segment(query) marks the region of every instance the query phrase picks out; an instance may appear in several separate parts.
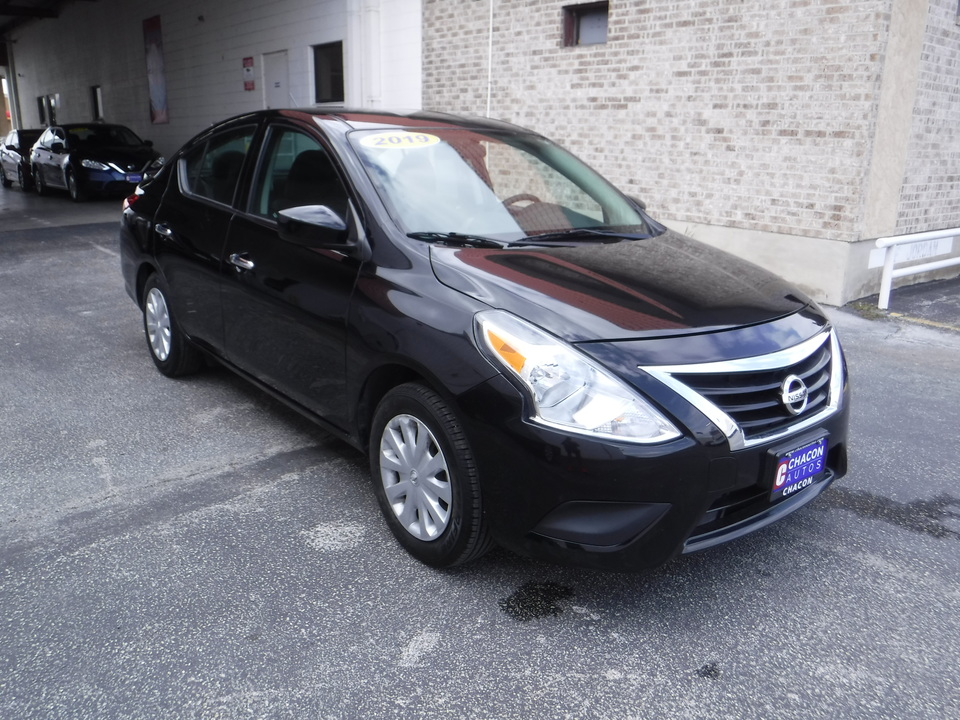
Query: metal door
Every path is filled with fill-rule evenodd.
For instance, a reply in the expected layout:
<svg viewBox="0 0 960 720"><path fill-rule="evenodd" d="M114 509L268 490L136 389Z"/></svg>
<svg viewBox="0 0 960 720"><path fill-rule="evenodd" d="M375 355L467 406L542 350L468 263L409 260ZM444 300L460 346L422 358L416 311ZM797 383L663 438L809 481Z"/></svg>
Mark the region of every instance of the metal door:
<svg viewBox="0 0 960 720"><path fill-rule="evenodd" d="M290 96L289 85L289 76L288 55L287 50L276 52L263 55L264 95L265 108L283 108L295 105Z"/></svg>

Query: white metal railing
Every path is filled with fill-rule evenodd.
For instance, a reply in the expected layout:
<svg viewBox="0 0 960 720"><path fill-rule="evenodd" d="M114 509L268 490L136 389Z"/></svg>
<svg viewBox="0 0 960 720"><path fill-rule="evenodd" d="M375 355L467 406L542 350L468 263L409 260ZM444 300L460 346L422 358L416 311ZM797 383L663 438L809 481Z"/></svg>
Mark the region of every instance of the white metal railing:
<svg viewBox="0 0 960 720"><path fill-rule="evenodd" d="M888 309L893 280L901 277L940 269L960 264L960 257L956 257L895 269L895 264L899 260L897 248L904 245L924 242L931 243L929 251L906 259L915 260L948 253L952 251L952 247L945 249L938 249L933 245L934 241L960 236L960 227L905 235L877 238L876 247L885 250L880 292L878 305L878 309Z"/></svg>

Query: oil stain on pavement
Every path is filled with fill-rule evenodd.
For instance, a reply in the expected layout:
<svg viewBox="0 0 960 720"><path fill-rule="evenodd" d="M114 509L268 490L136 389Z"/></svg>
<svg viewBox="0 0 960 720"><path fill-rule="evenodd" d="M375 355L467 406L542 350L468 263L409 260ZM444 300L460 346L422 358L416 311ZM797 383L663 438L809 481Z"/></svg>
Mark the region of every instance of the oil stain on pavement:
<svg viewBox="0 0 960 720"><path fill-rule="evenodd" d="M500 601L499 606L502 611L514 618L521 621L526 621L559 615L563 610L560 601L574 596L573 590L567 587L553 583L525 583L509 597Z"/></svg>
<svg viewBox="0 0 960 720"><path fill-rule="evenodd" d="M825 497L836 507L853 512L862 517L879 519L905 529L939 538L947 538L960 539L960 499L945 495L941 495L929 500L918 500L908 503L902 503L883 497L864 492L855 492L845 488L834 486Z"/></svg>

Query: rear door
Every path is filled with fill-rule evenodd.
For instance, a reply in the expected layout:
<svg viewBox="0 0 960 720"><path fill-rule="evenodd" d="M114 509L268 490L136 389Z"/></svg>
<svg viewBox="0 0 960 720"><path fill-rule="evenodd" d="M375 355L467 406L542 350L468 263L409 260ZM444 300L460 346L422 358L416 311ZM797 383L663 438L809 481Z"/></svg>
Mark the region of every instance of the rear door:
<svg viewBox="0 0 960 720"><path fill-rule="evenodd" d="M154 228L155 254L163 276L168 284L171 308L183 331L196 343L219 354L224 350L220 293L223 248L234 211L234 200L242 186L243 171L258 128L255 123L231 128L215 134L193 147L181 157L156 215Z"/></svg>
<svg viewBox="0 0 960 720"><path fill-rule="evenodd" d="M349 213L347 189L330 153L314 130L278 121L268 128L245 214L239 212L231 225L224 254L229 269L224 274L223 296L225 340L229 360L243 370L342 429L346 427L345 398L345 342L347 311L360 266L360 261L336 251L308 248L285 242L278 235L276 218L279 209L307 205L326 205L342 217Z"/></svg>
<svg viewBox="0 0 960 720"><path fill-rule="evenodd" d="M64 187L61 170L61 163L62 153L58 154L53 152L52 145L56 143L62 143L65 149L66 139L62 130L57 127L51 127L44 132L36 149L34 159L34 165L44 181L48 186L59 187Z"/></svg>

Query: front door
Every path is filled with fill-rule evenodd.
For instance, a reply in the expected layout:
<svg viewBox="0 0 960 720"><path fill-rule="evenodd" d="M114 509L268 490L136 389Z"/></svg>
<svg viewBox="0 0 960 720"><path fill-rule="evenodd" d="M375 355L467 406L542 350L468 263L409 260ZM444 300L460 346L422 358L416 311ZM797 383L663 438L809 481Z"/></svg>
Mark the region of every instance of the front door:
<svg viewBox="0 0 960 720"><path fill-rule="evenodd" d="M315 138L292 126L276 125L269 129L246 213L236 215L231 225L224 254L227 264L223 287L225 341L228 359L239 368L342 429L346 427L345 348L347 314L360 263L341 252L296 246L279 238L275 216L281 208L325 204L341 215L347 212L347 194L327 152Z"/></svg>

